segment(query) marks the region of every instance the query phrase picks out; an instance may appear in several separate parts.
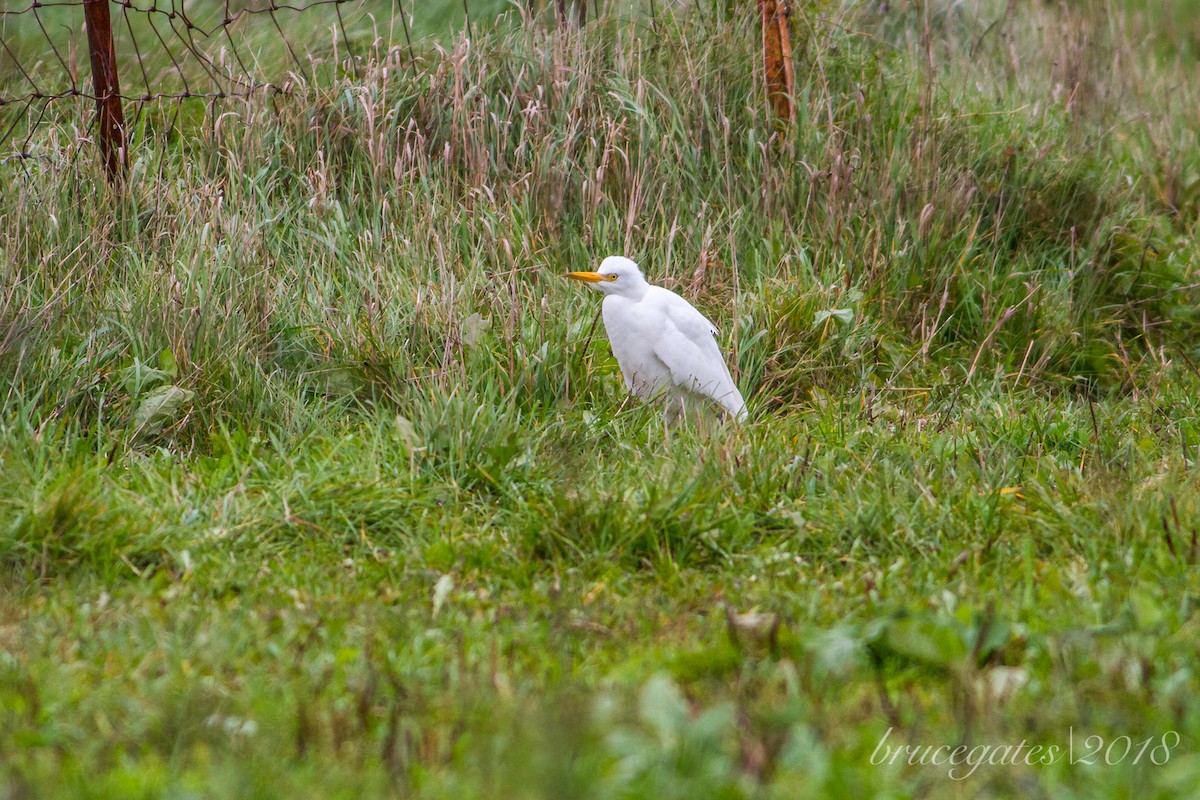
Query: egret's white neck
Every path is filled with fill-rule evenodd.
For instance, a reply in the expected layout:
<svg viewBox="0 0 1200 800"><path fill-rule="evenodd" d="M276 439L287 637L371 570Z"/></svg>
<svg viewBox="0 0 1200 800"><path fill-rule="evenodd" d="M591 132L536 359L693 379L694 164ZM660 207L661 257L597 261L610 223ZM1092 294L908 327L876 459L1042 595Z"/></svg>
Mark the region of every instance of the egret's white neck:
<svg viewBox="0 0 1200 800"><path fill-rule="evenodd" d="M650 287L648 283L643 280L636 284L625 287L619 294L634 302L640 301L646 294Z"/></svg>

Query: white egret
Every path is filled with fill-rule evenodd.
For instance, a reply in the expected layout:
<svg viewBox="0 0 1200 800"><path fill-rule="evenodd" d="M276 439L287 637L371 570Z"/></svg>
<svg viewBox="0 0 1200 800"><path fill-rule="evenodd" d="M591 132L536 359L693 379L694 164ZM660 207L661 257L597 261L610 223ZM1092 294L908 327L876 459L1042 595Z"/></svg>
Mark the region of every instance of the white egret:
<svg viewBox="0 0 1200 800"><path fill-rule="evenodd" d="M649 284L636 263L625 257L611 256L603 260L597 272L568 272L564 277L588 283L605 295L602 306L605 328L626 385L632 394L645 399L662 397L667 404L667 421L673 421L687 412L689 402L714 400L739 422L745 420L747 413L744 401L730 374L715 339L717 331L713 324L682 297L667 289Z"/></svg>

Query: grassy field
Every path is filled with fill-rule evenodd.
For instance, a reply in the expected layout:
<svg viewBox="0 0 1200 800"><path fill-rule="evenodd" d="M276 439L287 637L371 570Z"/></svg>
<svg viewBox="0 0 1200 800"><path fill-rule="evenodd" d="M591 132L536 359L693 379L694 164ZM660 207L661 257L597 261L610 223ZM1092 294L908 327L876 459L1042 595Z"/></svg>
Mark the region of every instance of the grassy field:
<svg viewBox="0 0 1200 800"><path fill-rule="evenodd" d="M1200 5L1195 0L851 4L795 3L797 125L784 128L766 115L755 10L741 1L615 8L576 30L557 30L550 19L474 17L470 40L449 31L459 2L441 3L411 47L351 20L358 74L296 76L290 96L228 104L219 120L149 108L141 118L125 191L112 191L66 103L34 135L38 158L0 163L0 798L868 798L1167 798L1195 796L1200 782L1200 369ZM665 430L658 410L627 400L598 317L598 297L558 277L623 252L711 316L752 414L749 424ZM281 58L264 37L258 59ZM11 41L36 48L37 29Z"/></svg>

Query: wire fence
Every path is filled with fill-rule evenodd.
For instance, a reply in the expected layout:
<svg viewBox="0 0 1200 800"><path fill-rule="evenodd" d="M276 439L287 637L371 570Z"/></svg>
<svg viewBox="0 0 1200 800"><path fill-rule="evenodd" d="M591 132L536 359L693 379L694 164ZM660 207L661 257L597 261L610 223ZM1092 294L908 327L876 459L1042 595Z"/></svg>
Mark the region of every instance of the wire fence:
<svg viewBox="0 0 1200 800"><path fill-rule="evenodd" d="M268 74L268 62L278 72L280 63L305 72L321 61L336 70L356 68L345 19L347 10L363 11L364 0L328 0L194 3L183 0L32 0L21 7L0 9L0 160L37 158L34 145L38 133L62 104L81 103L82 135L97 140L111 178L120 175L145 110L171 103L167 126L173 129L186 105L205 104L210 111L222 100L282 91L288 74ZM314 49L312 33L328 28L334 34ZM83 53L90 62L90 70L80 68ZM263 57L271 51L283 51L283 57ZM408 37L404 12L397 15Z"/></svg>
<svg viewBox="0 0 1200 800"><path fill-rule="evenodd" d="M127 167L129 150L144 136L176 129L186 109L200 107L215 124L221 102L263 94L272 98L319 71L336 75L356 72L360 66L350 33L360 33L358 41L378 42L376 25L385 21L391 42L402 37L410 62L414 57L410 18L428 0L13 0L23 5L0 8L0 166L15 161L28 167L28 161L69 150L72 163L84 145L97 144L110 180L119 181ZM762 19L768 96L781 119L793 117L790 43L787 34L791 0L757 0ZM496 0L484 6L521 8L526 20L546 12L560 25L584 25L590 14L600 16L601 0ZM78 147L42 148L40 131L65 123L73 129ZM470 37L472 11L467 0L461 0L465 33ZM143 124L150 109L155 109L153 124ZM650 1L650 17L656 17L656 2Z"/></svg>

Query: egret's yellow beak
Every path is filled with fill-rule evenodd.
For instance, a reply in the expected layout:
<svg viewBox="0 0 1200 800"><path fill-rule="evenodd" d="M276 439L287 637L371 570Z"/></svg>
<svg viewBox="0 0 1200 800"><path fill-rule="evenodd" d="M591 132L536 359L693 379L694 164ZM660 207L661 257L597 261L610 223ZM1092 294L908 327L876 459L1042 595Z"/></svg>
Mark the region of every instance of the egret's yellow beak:
<svg viewBox="0 0 1200 800"><path fill-rule="evenodd" d="M604 275L596 272L585 271L583 272L573 272L567 273L562 277L575 280L592 283L596 283L608 280Z"/></svg>

